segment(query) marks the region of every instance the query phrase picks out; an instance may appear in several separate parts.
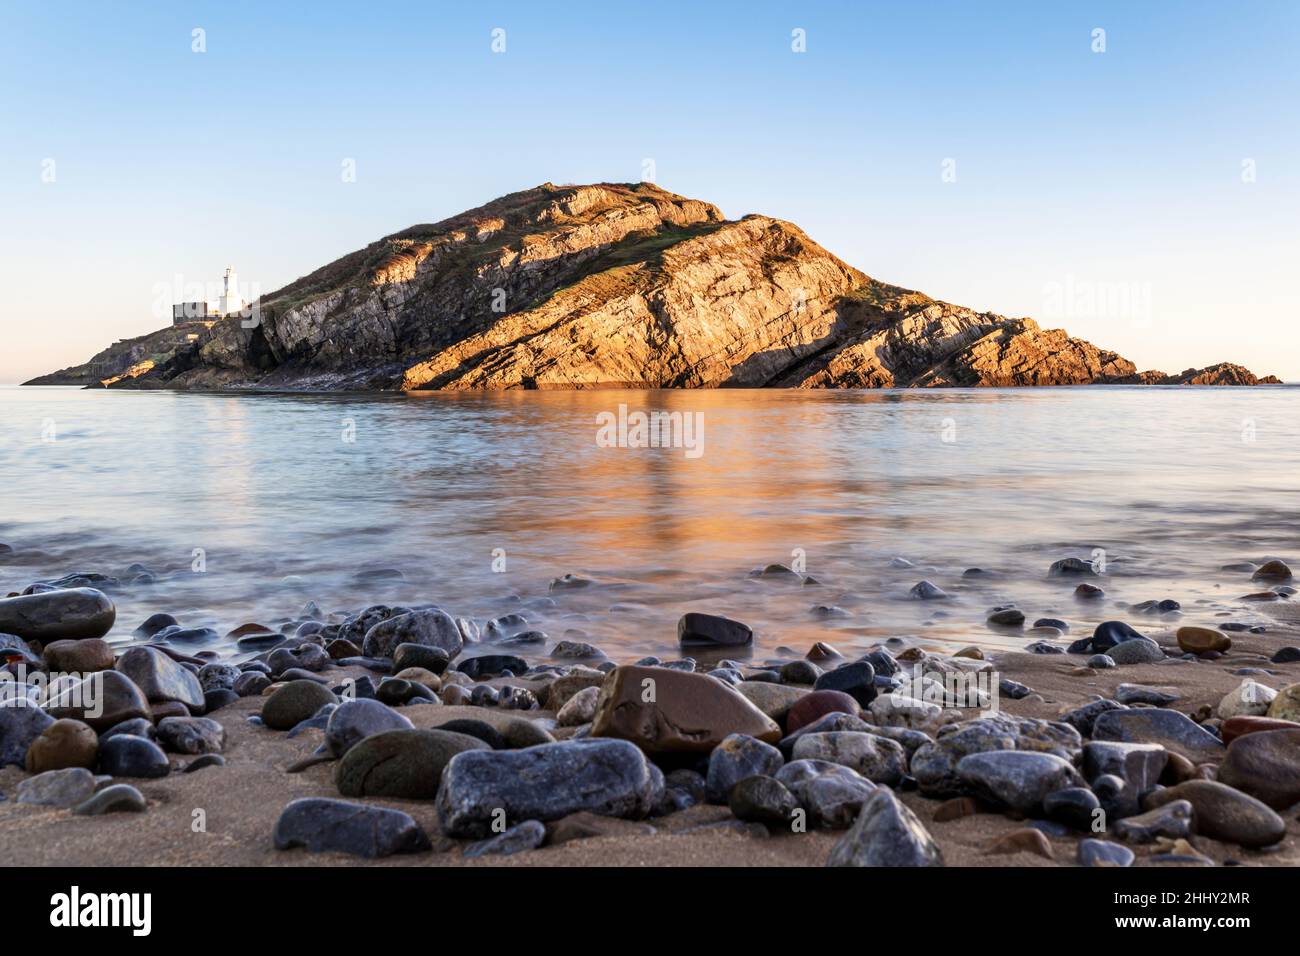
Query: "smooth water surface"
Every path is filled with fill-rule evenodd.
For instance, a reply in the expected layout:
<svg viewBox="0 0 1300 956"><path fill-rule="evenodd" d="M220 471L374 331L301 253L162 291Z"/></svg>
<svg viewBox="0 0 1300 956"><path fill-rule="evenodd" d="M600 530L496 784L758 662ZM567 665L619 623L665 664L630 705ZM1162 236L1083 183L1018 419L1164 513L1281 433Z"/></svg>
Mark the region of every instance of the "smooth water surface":
<svg viewBox="0 0 1300 956"><path fill-rule="evenodd" d="M15 550L0 558L0 594L75 570L118 576L116 641L156 610L225 632L250 620L274 625L295 617L308 599L333 612L379 603L436 603L453 613L480 619L519 609L554 641L576 628L616 659L675 654L675 623L687 609L727 614L755 627L759 655L824 639L846 650L897 635L952 649L948 642L1021 646L1027 639L984 626L987 608L1014 600L1031 617L1063 617L1079 627L1119 614L1114 603L1174 597L1188 618L1261 613L1234 600L1253 589L1246 574L1219 571L1228 561L1300 556L1300 389L1108 388L859 392L766 391L442 393L410 396L194 394L0 388L0 540ZM703 449L600 447L596 416L620 405L704 415ZM1104 548L1106 604L1081 605L1070 597L1076 582L1047 579L1049 563L1066 555L1091 556ZM756 566L801 563L820 587L749 577ZM550 579L572 571L598 583L582 591L547 593ZM907 593L923 577L951 593L948 601L922 602ZM155 572L152 584L126 584L136 562ZM849 616L820 621L813 605L839 605ZM971 566L994 574L962 578ZM401 580L366 572L400 570ZM918 567L892 567L899 556Z"/></svg>

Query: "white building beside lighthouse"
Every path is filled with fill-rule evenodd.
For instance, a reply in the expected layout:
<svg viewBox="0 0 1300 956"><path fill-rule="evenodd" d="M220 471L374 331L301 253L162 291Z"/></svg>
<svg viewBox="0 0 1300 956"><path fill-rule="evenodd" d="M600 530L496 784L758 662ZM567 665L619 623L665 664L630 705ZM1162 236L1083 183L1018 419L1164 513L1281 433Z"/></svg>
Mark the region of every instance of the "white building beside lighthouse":
<svg viewBox="0 0 1300 956"><path fill-rule="evenodd" d="M227 315L240 312L244 309L245 303L239 291L237 277L233 266L228 266L223 277L222 291L216 302L208 301L194 301L175 303L173 307L173 324L178 325L190 322L210 322Z"/></svg>

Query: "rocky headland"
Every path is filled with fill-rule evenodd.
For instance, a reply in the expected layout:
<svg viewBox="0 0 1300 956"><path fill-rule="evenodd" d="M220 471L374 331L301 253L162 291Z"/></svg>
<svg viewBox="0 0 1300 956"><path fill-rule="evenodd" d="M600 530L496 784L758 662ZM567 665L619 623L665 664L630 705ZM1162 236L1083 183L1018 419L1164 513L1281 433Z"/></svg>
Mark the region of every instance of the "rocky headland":
<svg viewBox="0 0 1300 956"><path fill-rule="evenodd" d="M1154 866L1300 863L1300 648L1291 569L1278 559L1226 564L1220 574L1242 594L1219 610L1183 610L1175 597L1127 604L1105 596L1109 581L1085 560L1067 555L1043 571L1067 597L1115 617L1077 634L1069 621L1010 604L982 608L958 599L970 574L917 582L911 596L967 616L972 634L991 627L1018 640L1014 652L930 647L898 637L853 650L820 643L759 658L745 623L698 611L680 617L673 656L617 661L573 632L555 640L537 628L529 609L477 621L429 604L329 611L312 602L275 622L241 622L225 635L234 653L216 652L217 629L189 626L162 610L137 624L129 640L105 641L116 622L110 575L82 571L39 582L0 600L0 818L9 859L70 865L141 863L200 864L803 864L841 866L1037 865ZM569 574L551 582L545 600L555 607L601 592L601 581ZM789 567L769 566L752 575L760 587L810 584Z"/></svg>
<svg viewBox="0 0 1300 956"><path fill-rule="evenodd" d="M116 343L84 364L36 378L25 384L149 389L372 390L780 387L800 388L989 387L1091 384L1250 385L1279 383L1227 362L1173 374L1142 370L1118 354L1033 321L963 308L875 280L833 256L791 223L756 214L729 222L716 207L645 184L546 185L498 199L436 224L418 225L381 239L261 298L254 313L176 327Z"/></svg>

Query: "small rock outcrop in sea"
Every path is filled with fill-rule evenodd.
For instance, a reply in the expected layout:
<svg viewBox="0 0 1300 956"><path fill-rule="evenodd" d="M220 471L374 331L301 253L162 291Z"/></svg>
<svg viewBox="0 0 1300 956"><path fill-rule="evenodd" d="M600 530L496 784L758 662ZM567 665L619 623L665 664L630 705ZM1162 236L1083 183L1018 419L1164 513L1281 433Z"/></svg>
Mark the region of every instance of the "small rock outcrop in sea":
<svg viewBox="0 0 1300 956"><path fill-rule="evenodd" d="M337 260L259 299L257 323L238 314L119 342L78 365L27 382L121 388L450 389L773 386L807 388L853 388L1115 384L1247 385L1273 383L1229 362L1172 375L1139 371L1131 361L1056 329L1042 329L1035 321L970 310L875 280L834 257L791 223L757 214L729 222L715 206L667 192L650 183L558 186L546 182L436 223L412 226Z"/></svg>

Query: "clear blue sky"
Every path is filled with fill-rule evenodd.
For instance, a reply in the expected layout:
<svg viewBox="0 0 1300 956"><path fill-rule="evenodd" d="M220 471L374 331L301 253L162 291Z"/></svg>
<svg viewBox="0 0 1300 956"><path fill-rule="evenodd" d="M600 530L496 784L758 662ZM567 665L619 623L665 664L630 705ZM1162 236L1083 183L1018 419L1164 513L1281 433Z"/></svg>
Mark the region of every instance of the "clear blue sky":
<svg viewBox="0 0 1300 956"><path fill-rule="evenodd" d="M83 360L115 339L156 329L155 287L174 278L215 282L227 262L266 292L388 232L443 217L540 182L636 181L650 157L659 186L718 204L730 218L757 211L794 221L830 250L873 276L968 306L1039 319L1166 371L1227 359L1300 380L1296 267L1300 260L1300 2L945 3L390 3L130 3L3 3L0 21L0 383ZM206 53L191 52L193 28L206 30ZM806 30L806 53L791 52L793 29ZM491 30L505 29L506 52L493 54ZM1106 52L1093 53L1093 29L1105 29ZM342 162L356 160L356 182L342 182ZM956 182L943 182L944 160L955 160ZM1242 182L1246 160L1254 162L1255 182Z"/></svg>

